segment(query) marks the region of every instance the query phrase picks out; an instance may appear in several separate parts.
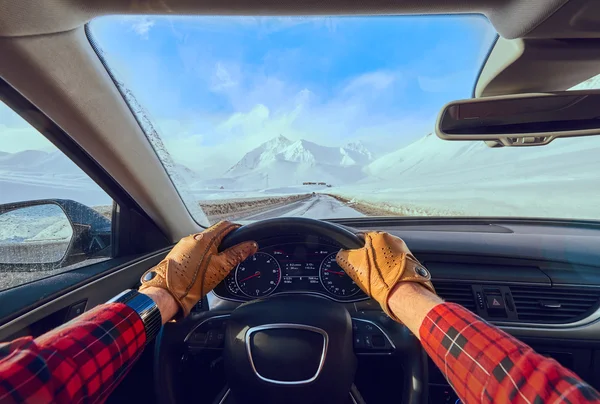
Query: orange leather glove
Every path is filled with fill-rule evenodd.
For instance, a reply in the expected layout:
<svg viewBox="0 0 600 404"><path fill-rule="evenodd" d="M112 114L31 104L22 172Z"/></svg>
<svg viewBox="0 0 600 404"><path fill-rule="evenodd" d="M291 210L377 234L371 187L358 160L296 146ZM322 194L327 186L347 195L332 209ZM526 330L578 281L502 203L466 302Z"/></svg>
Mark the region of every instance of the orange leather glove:
<svg viewBox="0 0 600 404"><path fill-rule="evenodd" d="M351 250L341 250L336 257L337 263L361 288L367 294L379 302L381 306L388 316L399 322L398 318L390 310L388 303L389 294L398 282L413 282L421 284L434 293L436 292L430 280L430 273L412 254L402 239L385 232L368 232L363 234L365 242L365 246L359 249Z"/></svg>
<svg viewBox="0 0 600 404"><path fill-rule="evenodd" d="M147 271L141 278L142 286L138 289L141 291L149 287L158 287L166 290L174 297L181 309L181 314L185 317L189 314L193 306L227 276L233 268L257 251L258 247L257 243L252 241L238 244L218 254L218 248L223 238L229 233L241 226L228 222L219 222L201 233L190 235L180 240L163 260L155 267Z"/></svg>

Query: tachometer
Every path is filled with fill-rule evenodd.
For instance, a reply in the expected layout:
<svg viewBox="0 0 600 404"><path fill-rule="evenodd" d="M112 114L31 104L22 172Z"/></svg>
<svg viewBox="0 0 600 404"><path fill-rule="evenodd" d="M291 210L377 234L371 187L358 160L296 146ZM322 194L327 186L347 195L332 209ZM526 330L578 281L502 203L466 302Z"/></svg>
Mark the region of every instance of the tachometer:
<svg viewBox="0 0 600 404"><path fill-rule="evenodd" d="M258 252L238 265L235 276L236 283L241 292L250 297L259 297L271 294L279 284L281 279L281 269L277 260L268 253Z"/></svg>
<svg viewBox="0 0 600 404"><path fill-rule="evenodd" d="M337 253L331 253L321 263L319 271L319 276L321 283L326 290L335 296L347 297L351 296L359 292L360 288L338 265L336 261L336 257Z"/></svg>

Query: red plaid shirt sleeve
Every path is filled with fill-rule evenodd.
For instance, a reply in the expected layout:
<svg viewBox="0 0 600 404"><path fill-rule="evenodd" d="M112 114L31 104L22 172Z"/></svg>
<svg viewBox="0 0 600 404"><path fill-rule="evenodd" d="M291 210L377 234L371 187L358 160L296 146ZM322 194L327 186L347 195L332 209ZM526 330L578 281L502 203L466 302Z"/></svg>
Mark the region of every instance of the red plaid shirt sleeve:
<svg viewBox="0 0 600 404"><path fill-rule="evenodd" d="M449 383L464 403L600 403L600 395L576 375L563 367L554 360L535 353L531 348L457 304L445 303L433 308L428 314L420 328L421 341L428 354L446 377Z"/></svg>
<svg viewBox="0 0 600 404"><path fill-rule="evenodd" d="M65 325L35 339L25 337L0 345L0 403L97 403L105 400L141 354L146 341L144 325L138 314L126 305L119 303L111 303L98 306Z"/></svg>

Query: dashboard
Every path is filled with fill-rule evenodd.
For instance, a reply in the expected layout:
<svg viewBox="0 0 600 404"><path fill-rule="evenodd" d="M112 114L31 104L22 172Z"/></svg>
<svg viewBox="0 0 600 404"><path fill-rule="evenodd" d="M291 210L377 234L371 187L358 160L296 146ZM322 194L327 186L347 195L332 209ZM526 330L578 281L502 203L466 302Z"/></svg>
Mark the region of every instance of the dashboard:
<svg viewBox="0 0 600 404"><path fill-rule="evenodd" d="M287 293L308 293L321 295L335 301L346 302L353 302L364 300L368 298L354 281L337 265L335 257L340 248L335 242L319 237L291 236L289 237L258 240L259 248L258 252L240 264L215 288L214 293L222 299L237 301L247 301L276 294Z"/></svg>
<svg viewBox="0 0 600 404"><path fill-rule="evenodd" d="M405 218L358 218L331 220L355 231L375 230L386 231L404 239L417 258L430 270L437 293L446 301L459 304L532 346L537 352L555 359L594 386L600 389L600 248L600 225L586 222L528 219L455 218L451 219ZM352 286L339 286L342 279L332 258L340 247L330 240L286 235L268 240L258 240L262 257L256 259L272 266L258 265L255 261L242 263L207 299L207 304L218 313L232 312L242 303L263 296L281 293L315 293L336 301L352 303L345 305L353 319L370 319L394 340L395 324L383 316L379 305L359 291L353 294ZM451 388L434 364L429 363L429 402L455 402ZM362 376L368 380L372 372L365 362L389 358L390 362L376 367L391 368L398 357L368 353L359 358L366 373ZM271 268L268 282L259 282L259 289L250 285L258 276L247 279L263 268ZM357 384L362 394L364 387Z"/></svg>

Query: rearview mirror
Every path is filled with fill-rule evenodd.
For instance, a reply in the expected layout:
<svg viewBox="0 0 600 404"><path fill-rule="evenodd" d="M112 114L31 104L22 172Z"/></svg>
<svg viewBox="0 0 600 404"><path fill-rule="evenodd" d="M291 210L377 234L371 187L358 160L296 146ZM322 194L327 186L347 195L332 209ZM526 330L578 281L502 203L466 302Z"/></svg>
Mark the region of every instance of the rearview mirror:
<svg viewBox="0 0 600 404"><path fill-rule="evenodd" d="M515 146L538 146L548 144L556 138L565 137L600 135L600 90L586 90L582 91L568 91L538 94L524 94L463 100L451 102L444 107L440 113L436 125L436 135L444 140L485 141L490 147Z"/></svg>

